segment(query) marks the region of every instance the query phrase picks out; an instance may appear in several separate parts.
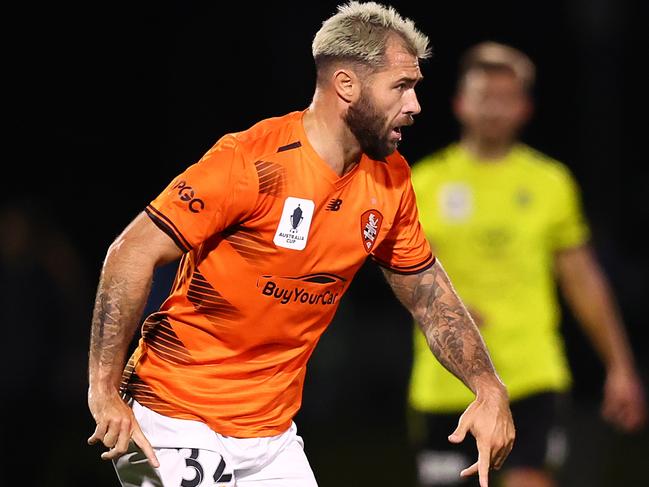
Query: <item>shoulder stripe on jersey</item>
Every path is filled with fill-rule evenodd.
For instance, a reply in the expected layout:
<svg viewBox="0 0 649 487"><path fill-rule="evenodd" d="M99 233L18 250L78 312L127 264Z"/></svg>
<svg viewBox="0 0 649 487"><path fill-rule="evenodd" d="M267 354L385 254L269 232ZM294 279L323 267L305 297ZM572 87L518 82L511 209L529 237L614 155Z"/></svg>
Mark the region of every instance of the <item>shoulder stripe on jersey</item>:
<svg viewBox="0 0 649 487"><path fill-rule="evenodd" d="M260 160L255 162L255 167L257 171L259 180L259 193L267 194L273 196L277 196L281 195L285 188L286 172L282 166L278 164Z"/></svg>
<svg viewBox="0 0 649 487"><path fill-rule="evenodd" d="M390 265L378 259L374 256L371 256L372 260L373 260L382 267L399 274L407 275L412 274L416 274L428 269L434 265L436 259L431 253L423 261L418 264L409 266L396 266Z"/></svg>
<svg viewBox="0 0 649 487"><path fill-rule="evenodd" d="M173 223L164 215L152 206L148 205L145 209L145 211L152 221L174 241L179 248L185 252L188 252L193 248Z"/></svg>
<svg viewBox="0 0 649 487"><path fill-rule="evenodd" d="M301 143L300 141L296 141L287 145L279 147L277 150L278 153L281 152L301 147Z"/></svg>

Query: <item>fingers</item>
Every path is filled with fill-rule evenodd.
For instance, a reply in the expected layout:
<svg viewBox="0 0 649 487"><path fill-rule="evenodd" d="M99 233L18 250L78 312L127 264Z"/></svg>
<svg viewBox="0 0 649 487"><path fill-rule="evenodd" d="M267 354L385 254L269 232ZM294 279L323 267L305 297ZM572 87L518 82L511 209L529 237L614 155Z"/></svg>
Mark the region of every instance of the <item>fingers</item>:
<svg viewBox="0 0 649 487"><path fill-rule="evenodd" d="M480 485L482 487L488 486L488 475L490 470L499 470L513 448L513 439L502 447L497 449L478 445L478 461L460 472L460 477L467 477L478 473Z"/></svg>
<svg viewBox="0 0 649 487"><path fill-rule="evenodd" d="M478 471L478 462L475 462L475 463L461 471L460 474L461 477L467 477L476 474Z"/></svg>
<svg viewBox="0 0 649 487"><path fill-rule="evenodd" d="M123 436L126 435L128 439L129 427L129 423L126 421L122 421L118 423L109 427L102 441L104 445L112 449L119 441L123 441Z"/></svg>
<svg viewBox="0 0 649 487"><path fill-rule="evenodd" d="M103 442L109 449L108 451L101 454L101 458L105 460L112 460L126 453L131 436L131 422L125 418L120 421L111 424L112 428L109 428L109 430L104 437Z"/></svg>
<svg viewBox="0 0 649 487"><path fill-rule="evenodd" d="M93 434L87 440L88 444L92 445L102 440L104 437L106 433L107 427L108 426L103 423L98 423Z"/></svg>
<svg viewBox="0 0 649 487"><path fill-rule="evenodd" d="M156 456L153 448L136 423L131 433L130 422L122 422L118 436L114 445L111 448L108 441L105 436L104 443L110 449L100 455L103 460L113 460L120 457L128 451L129 443L132 439L136 445L140 448L147 458L150 464L155 468L159 468L159 462Z"/></svg>
<svg viewBox="0 0 649 487"><path fill-rule="evenodd" d="M492 468L495 470L500 470L504 462L510 453L513 447L513 442L502 448L493 456L492 461Z"/></svg>
<svg viewBox="0 0 649 487"><path fill-rule="evenodd" d="M509 408L499 405L495 415L488 408L489 404L473 402L460 418L458 427L448 438L451 443L458 443L464 440L467 432L470 431L476 439L478 450L478 461L460 473L461 478L478 473L480 487L488 487L488 478L490 469L500 469L513 448L515 433L513 422Z"/></svg>
<svg viewBox="0 0 649 487"><path fill-rule="evenodd" d="M147 458L150 464L155 468L159 468L159 462L156 456L153 448L142 432L138 425L133 432L132 436L133 440L140 448Z"/></svg>
<svg viewBox="0 0 649 487"><path fill-rule="evenodd" d="M122 455L127 451L130 438L130 422L122 421L119 430L107 433L103 441L104 445L109 446L109 451L102 454L102 459L112 459Z"/></svg>
<svg viewBox="0 0 649 487"><path fill-rule="evenodd" d="M478 461L473 464L460 472L460 477L468 477L474 475L478 473L479 477L479 481L480 487L488 487L489 463L488 456L481 453L479 453L478 457Z"/></svg>
<svg viewBox="0 0 649 487"><path fill-rule="evenodd" d="M88 440L88 444L102 443L110 449L101 454L102 460L113 460L121 456L127 452L129 447L129 443L132 439L145 455L152 466L155 468L159 468L159 462L151 445L142 432L135 418L124 417L118 420L106 421L102 421L98 423L93 434Z"/></svg>
<svg viewBox="0 0 649 487"><path fill-rule="evenodd" d="M483 449L479 449L478 460L478 469L479 481L480 487L488 487L488 479L490 467L490 451Z"/></svg>
<svg viewBox="0 0 649 487"><path fill-rule="evenodd" d="M128 446L130 438L130 426L127 422L123 422L120 430L120 434L118 439L115 445L115 449L120 452L124 452L124 453L128 450Z"/></svg>
<svg viewBox="0 0 649 487"><path fill-rule="evenodd" d="M468 421L465 420L464 413L459 420L458 426L452 434L448 436L448 440L452 443L459 443L463 441L465 437L468 430Z"/></svg>

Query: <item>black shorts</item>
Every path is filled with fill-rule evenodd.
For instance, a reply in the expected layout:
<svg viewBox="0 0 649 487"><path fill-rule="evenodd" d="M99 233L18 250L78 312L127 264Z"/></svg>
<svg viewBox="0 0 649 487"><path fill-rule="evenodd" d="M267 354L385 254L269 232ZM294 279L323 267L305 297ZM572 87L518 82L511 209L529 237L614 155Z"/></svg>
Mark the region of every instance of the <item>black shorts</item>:
<svg viewBox="0 0 649 487"><path fill-rule="evenodd" d="M566 453L566 440L564 422L565 396L560 394L548 392L538 394L510 403L516 429L516 438L514 446L501 471L518 467L541 469L559 467ZM466 479L459 478L459 472L477 461L477 450L475 439L468 432L464 441L458 445L450 443L447 437L456 429L461 412L453 414L431 414L413 411L410 419L411 441L416 457L417 472L420 486L425 487L452 485L478 485L477 475Z"/></svg>

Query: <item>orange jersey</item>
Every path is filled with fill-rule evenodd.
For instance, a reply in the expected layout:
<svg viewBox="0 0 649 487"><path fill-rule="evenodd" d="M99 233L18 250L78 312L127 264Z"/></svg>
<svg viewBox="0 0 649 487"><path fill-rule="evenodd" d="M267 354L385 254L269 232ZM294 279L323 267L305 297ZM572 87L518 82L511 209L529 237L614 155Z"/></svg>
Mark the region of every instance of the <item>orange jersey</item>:
<svg viewBox="0 0 649 487"><path fill-rule="evenodd" d="M368 256L395 272L416 273L432 265L435 259L420 226L407 162L396 152L379 162L363 156L359 164L347 174L339 178L308 143L302 124L303 110L262 121L245 131L224 136L197 162L183 172L145 209L151 219L185 251L172 290L160 310L146 318L139 343L124 372L123 391L159 414L202 421L222 435L240 437L272 436L286 431L300 406L307 361L337 308L352 279Z"/></svg>

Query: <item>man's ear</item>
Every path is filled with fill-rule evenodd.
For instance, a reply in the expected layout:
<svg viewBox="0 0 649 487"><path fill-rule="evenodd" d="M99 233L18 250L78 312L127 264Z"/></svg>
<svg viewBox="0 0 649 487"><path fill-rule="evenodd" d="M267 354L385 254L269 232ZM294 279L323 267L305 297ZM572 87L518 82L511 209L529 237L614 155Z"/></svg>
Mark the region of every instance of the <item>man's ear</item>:
<svg viewBox="0 0 649 487"><path fill-rule="evenodd" d="M338 97L348 103L355 101L358 97L360 93L360 80L355 72L348 69L338 69L333 74L333 85Z"/></svg>

